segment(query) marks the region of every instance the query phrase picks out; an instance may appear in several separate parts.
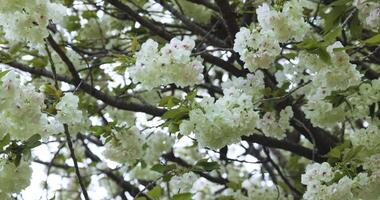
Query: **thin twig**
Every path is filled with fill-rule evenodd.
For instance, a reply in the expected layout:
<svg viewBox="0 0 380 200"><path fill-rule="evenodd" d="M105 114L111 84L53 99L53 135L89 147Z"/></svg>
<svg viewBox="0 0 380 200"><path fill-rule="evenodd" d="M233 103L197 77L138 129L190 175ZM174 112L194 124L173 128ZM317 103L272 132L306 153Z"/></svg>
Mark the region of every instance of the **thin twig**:
<svg viewBox="0 0 380 200"><path fill-rule="evenodd" d="M298 90L307 85L311 83L311 80L307 81L307 82L300 85L296 88L288 92L287 94L283 95L284 96L270 98L258 100L255 104L266 101L279 101L284 100L286 99Z"/></svg>
<svg viewBox="0 0 380 200"><path fill-rule="evenodd" d="M296 189L290 182L287 177L283 174L280 168L273 160L270 155L270 153L268 149L264 146L263 145L263 150L266 155L268 160L276 170L277 171L279 176L281 177L284 182L289 188L291 190L297 195L300 196L301 194L301 192Z"/></svg>
<svg viewBox="0 0 380 200"><path fill-rule="evenodd" d="M57 75L55 65L53 60L51 54L49 47L48 47L46 39L45 40L45 48L47 52L49 60L53 74L54 78L53 77L54 81L56 90L57 89L59 89L57 78L56 79Z"/></svg>
<svg viewBox="0 0 380 200"><path fill-rule="evenodd" d="M86 200L90 200L90 199L87 192L85 185L84 185L82 177L80 173L77 161L74 150L73 145L72 143L70 134L68 129L68 125L66 124L64 124L64 132L66 136L67 139L67 143L70 151L71 157L73 161L76 174L78 180L82 190L83 195Z"/></svg>

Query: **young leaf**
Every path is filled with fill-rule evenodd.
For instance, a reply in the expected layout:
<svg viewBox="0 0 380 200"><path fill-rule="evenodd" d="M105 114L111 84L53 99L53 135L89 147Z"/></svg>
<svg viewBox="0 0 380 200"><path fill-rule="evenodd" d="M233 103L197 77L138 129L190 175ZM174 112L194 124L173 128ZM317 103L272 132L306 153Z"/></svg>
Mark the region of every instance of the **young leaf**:
<svg viewBox="0 0 380 200"><path fill-rule="evenodd" d="M40 145L41 144L40 139L41 141L41 136L38 134L36 134L32 136L25 141L25 143L24 143L27 148L31 149Z"/></svg>
<svg viewBox="0 0 380 200"><path fill-rule="evenodd" d="M11 135L7 134L0 140L0 150L2 150L5 146L9 144L10 140L10 136Z"/></svg>
<svg viewBox="0 0 380 200"><path fill-rule="evenodd" d="M147 195L152 198L156 200L160 199L160 198L162 194L162 190L160 186L158 185L154 187L154 188L147 192Z"/></svg>
<svg viewBox="0 0 380 200"><path fill-rule="evenodd" d="M369 45L375 45L380 44L380 34L377 34L375 35L370 38L363 41L364 44Z"/></svg>
<svg viewBox="0 0 380 200"><path fill-rule="evenodd" d="M161 164L157 164L153 166L152 165L151 170L156 171L163 174L172 170L176 169L177 166L174 164L165 165Z"/></svg>
<svg viewBox="0 0 380 200"><path fill-rule="evenodd" d="M216 162L213 161L209 162L208 159L201 159L203 160L199 160L196 164L195 167L201 168L202 169L206 171L210 171L219 169L220 167L220 165Z"/></svg>
<svg viewBox="0 0 380 200"><path fill-rule="evenodd" d="M192 194L190 193L179 193L181 194L172 195L174 196L170 199L173 200L191 200L192 196Z"/></svg>

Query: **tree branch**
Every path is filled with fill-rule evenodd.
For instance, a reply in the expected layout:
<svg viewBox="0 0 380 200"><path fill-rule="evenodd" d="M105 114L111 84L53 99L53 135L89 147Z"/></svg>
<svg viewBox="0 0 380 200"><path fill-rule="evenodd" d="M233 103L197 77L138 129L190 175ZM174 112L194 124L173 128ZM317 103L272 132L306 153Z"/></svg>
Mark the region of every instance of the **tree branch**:
<svg viewBox="0 0 380 200"><path fill-rule="evenodd" d="M69 71L71 74L73 78L75 85L79 85L82 81L78 73L75 68L74 64L71 61L66 55L59 45L58 45L52 37L50 34L47 38L47 40L52 47L62 60L66 65L68 67Z"/></svg>
<svg viewBox="0 0 380 200"><path fill-rule="evenodd" d="M134 20L135 20L148 29L150 32L159 36L167 41L170 41L174 36L173 34L167 31L162 27L156 25L156 23L142 17L136 12L128 6L120 1L118 0L105 0L120 10L125 12L127 14ZM212 55L205 52L201 56L205 61L217 66L236 76L243 76L248 73L247 72L246 70L241 71L243 70L238 69L233 65L227 62L222 59Z"/></svg>
<svg viewBox="0 0 380 200"><path fill-rule="evenodd" d="M297 144L293 143L283 140L279 140L261 135L257 134L253 134L249 136L243 136L242 139L248 142L253 143L261 144L261 145L274 148L277 148L289 151L295 154L306 158L310 160L313 160L317 162L324 162L326 159L312 150L310 149Z"/></svg>
<svg viewBox="0 0 380 200"><path fill-rule="evenodd" d="M186 168L192 168L192 165L189 164L180 158L176 157L175 156L173 152L168 153L161 156L165 159L165 160L177 163L177 164L182 166ZM211 182L217 183L218 184L225 185L229 182L227 179L215 177L203 172L194 171L196 172L193 172L208 180Z"/></svg>
<svg viewBox="0 0 380 200"><path fill-rule="evenodd" d="M230 40L233 42L235 35L239 30L239 28L236 21L236 16L228 1L229 0L217 0L215 1L219 9L219 13L222 15L224 23L228 30L230 36Z"/></svg>
<svg viewBox="0 0 380 200"><path fill-rule="evenodd" d="M173 7L170 5L164 0L155 0L156 2L160 4L166 9L171 12L174 16L181 20L191 31L205 38L211 43L216 46L221 47L228 47L228 45L222 40L221 40L216 36L205 30L201 27L194 23L189 19L185 16L183 15Z"/></svg>
<svg viewBox="0 0 380 200"><path fill-rule="evenodd" d="M76 175L82 190L83 195L86 200L90 200L90 199L87 192L86 187L84 184L82 177L80 173L77 161L75 154L75 153L71 139L71 137L68 129L68 125L66 124L64 124L64 131L67 141L67 142L70 152L71 157L73 161Z"/></svg>
<svg viewBox="0 0 380 200"><path fill-rule="evenodd" d="M141 112L149 114L155 116L160 116L167 111L166 110L155 107L151 105L143 104L139 104L131 102L126 101L114 96L110 96L104 93L103 92L92 87L88 84L84 82L78 85L73 79L68 77L57 74L57 80L71 84L77 87L81 90L99 100L100 100L106 104L120 109L125 110L136 112ZM45 69L41 68L32 68L17 62L13 61L6 64L12 67L20 70L26 72L36 75L47 77L53 79L54 77L53 73Z"/></svg>

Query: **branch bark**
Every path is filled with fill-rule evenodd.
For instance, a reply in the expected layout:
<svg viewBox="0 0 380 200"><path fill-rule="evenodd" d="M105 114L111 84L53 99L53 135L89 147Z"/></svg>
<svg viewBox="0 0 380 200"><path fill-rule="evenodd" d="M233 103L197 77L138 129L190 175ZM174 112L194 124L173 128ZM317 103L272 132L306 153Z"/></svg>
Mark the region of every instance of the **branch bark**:
<svg viewBox="0 0 380 200"><path fill-rule="evenodd" d="M228 47L228 46L224 41L220 39L216 36L207 31L193 22L185 16L183 15L173 7L164 0L154 0L161 5L171 13L177 18L182 21L182 23L186 25L193 33L197 34L202 37L203 37L207 40L212 44L218 47Z"/></svg>
<svg viewBox="0 0 380 200"><path fill-rule="evenodd" d="M233 10L228 1L229 0L216 0L215 2L219 8L219 12L222 16L226 27L227 27L230 37L230 41L233 42L235 34L239 31L239 28L236 21L236 16Z"/></svg>
<svg viewBox="0 0 380 200"><path fill-rule="evenodd" d="M64 124L64 131L66 138L68 147L69 147L71 157L73 161L76 175L79 183L82 190L82 193L84 197L86 200L90 200L90 199L87 192L86 186L85 186L81 175L80 172L75 154L75 153L71 139L71 137L68 129L68 125L66 124Z"/></svg>
<svg viewBox="0 0 380 200"><path fill-rule="evenodd" d="M139 104L126 101L115 96L110 96L104 93L103 92L92 87L88 84L84 82L78 85L74 79L61 75L57 74L56 78L60 81L73 85L77 87L84 92L97 99L100 100L106 104L120 109L125 110L136 112L141 112L149 114L155 116L161 116L166 110L155 107L151 105L145 104ZM19 70L33 74L49 78L54 79L53 73L45 69L41 68L32 68L17 62L13 61L6 64Z"/></svg>

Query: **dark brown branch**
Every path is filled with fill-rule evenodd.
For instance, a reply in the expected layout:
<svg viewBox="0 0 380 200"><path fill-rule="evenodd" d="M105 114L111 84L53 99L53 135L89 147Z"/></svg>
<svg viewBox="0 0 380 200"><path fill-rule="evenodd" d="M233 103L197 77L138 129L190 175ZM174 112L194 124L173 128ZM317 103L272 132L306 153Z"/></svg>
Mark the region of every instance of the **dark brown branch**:
<svg viewBox="0 0 380 200"><path fill-rule="evenodd" d="M161 116L166 110L155 107L151 105L140 104L129 102L117 97L107 95L101 91L91 87L89 84L83 82L79 85L75 83L75 81L71 78L57 74L57 80L71 84L77 87L81 90L99 100L100 100L106 104L123 110L127 110L135 112L141 112L149 114L155 116ZM45 69L41 68L32 68L17 62L13 61L6 64L12 67L20 70L26 72L36 75L47 77L53 79L54 77L53 73Z"/></svg>
<svg viewBox="0 0 380 200"><path fill-rule="evenodd" d="M66 170L72 168L71 166L64 164L57 163L53 162L48 162L37 159L33 159L33 162L38 163L43 165L47 165L45 166L50 167L48 166L53 167Z"/></svg>
<svg viewBox="0 0 380 200"><path fill-rule="evenodd" d="M182 23L186 25L192 32L199 35L207 40L214 45L220 47L228 47L228 45L222 40L221 40L216 36L207 31L193 22L185 16L183 15L173 7L166 2L165 0L155 0L156 2L160 4L166 9L172 13L175 17L182 21Z"/></svg>
<svg viewBox="0 0 380 200"><path fill-rule="evenodd" d="M123 11L131 18L135 20L141 24L143 26L149 29L153 34L157 34L158 35L166 40L170 40L173 37L171 33L167 32L163 27L160 27L150 21L146 19L141 16L131 8L127 5L123 3L119 0L105 0L105 2L107 2L119 9Z"/></svg>
<svg viewBox="0 0 380 200"><path fill-rule="evenodd" d="M289 180L283 173L279 166L277 165L271 157L269 150L265 147L263 147L263 150L267 157L267 158L272 165L276 170L281 178L288 187L295 195L297 197L301 196L301 192L296 189Z"/></svg>
<svg viewBox="0 0 380 200"><path fill-rule="evenodd" d="M71 61L66 55L59 45L57 44L51 35L50 34L47 38L47 40L52 47L62 60L67 66L69 71L71 74L73 78L75 85L79 85L82 81L78 73L75 68L74 64Z"/></svg>
<svg viewBox="0 0 380 200"><path fill-rule="evenodd" d="M155 22L153 22L148 19L142 17L136 12L128 6L120 1L118 0L105 0L120 10L125 12L126 13L134 20L135 20L148 29L153 34L157 35L166 40L169 41L174 37L174 35L167 31L162 27L158 26ZM233 65L219 58L207 53L203 53L201 56L203 57L205 61L217 66L227 71L236 76L241 76L245 75L248 71L243 71L238 69Z"/></svg>
<svg viewBox="0 0 380 200"><path fill-rule="evenodd" d="M312 123L308 120L305 118L305 114L296 106L292 107L294 114L294 118L290 120L290 124L310 141L314 142L319 154L325 154L331 150L338 142L339 141L336 137L332 135L327 131L323 129L318 127L314 127Z"/></svg>
<svg viewBox="0 0 380 200"><path fill-rule="evenodd" d="M279 140L261 135L257 134L253 134L249 136L243 136L242 139L248 142L253 143L261 144L261 145L274 148L277 148L289 151L295 154L306 158L310 160L314 160L313 159L317 162L324 162L326 159L312 150L312 149L307 148L300 145L283 140Z"/></svg>
<svg viewBox="0 0 380 200"><path fill-rule="evenodd" d="M173 152L168 153L161 156L165 159L165 160L177 163L177 164L186 168L192 168L192 165L189 164L180 158L176 157L175 156ZM218 183L216 184L226 185L228 182L228 180L223 178L215 177L203 172L195 171L193 172L208 180L211 182Z"/></svg>
<svg viewBox="0 0 380 200"><path fill-rule="evenodd" d="M205 53L200 56L206 61L223 69L235 76L244 76L249 72L246 70L241 70L235 67L234 65L227 62L222 59L211 55L207 53Z"/></svg>
<svg viewBox="0 0 380 200"><path fill-rule="evenodd" d="M75 153L71 139L71 137L68 129L68 125L66 124L64 124L64 131L67 141L67 142L70 152L71 157L73 161L76 175L79 183L81 187L83 195L86 200L90 200L90 199L87 192L86 187L84 184L82 177L80 173L77 161L75 154Z"/></svg>
<svg viewBox="0 0 380 200"><path fill-rule="evenodd" d="M217 0L215 1L219 8L219 12L222 16L226 27L227 27L230 37L231 43L234 39L235 35L239 30L238 24L237 24L236 20L236 16L228 1L229 0Z"/></svg>

